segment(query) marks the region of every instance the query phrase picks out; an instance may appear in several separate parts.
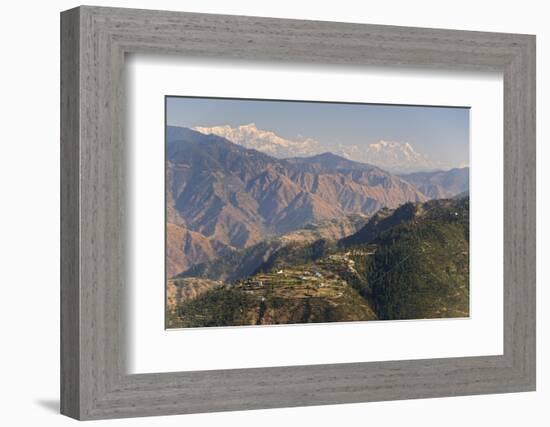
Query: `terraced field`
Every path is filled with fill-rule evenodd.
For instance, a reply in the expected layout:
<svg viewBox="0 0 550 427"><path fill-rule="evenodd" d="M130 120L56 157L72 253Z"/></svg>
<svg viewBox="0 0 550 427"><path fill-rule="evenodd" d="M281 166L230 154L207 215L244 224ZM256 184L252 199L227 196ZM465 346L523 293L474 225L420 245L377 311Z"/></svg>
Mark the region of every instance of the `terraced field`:
<svg viewBox="0 0 550 427"><path fill-rule="evenodd" d="M345 256L337 259L325 259L312 263L266 273L259 273L252 278L221 287L197 297L180 306L173 324L177 327L241 325L282 324L320 322L375 320L377 316L366 299L361 296L336 270L335 265L341 273L354 274L353 261Z"/></svg>

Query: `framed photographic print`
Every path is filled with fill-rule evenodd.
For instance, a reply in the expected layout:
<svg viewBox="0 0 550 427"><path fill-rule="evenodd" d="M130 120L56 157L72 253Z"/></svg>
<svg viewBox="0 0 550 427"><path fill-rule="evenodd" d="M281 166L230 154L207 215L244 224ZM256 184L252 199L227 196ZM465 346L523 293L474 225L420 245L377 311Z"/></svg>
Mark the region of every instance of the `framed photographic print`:
<svg viewBox="0 0 550 427"><path fill-rule="evenodd" d="M61 14L62 65L61 70L62 169L61 412L79 420L296 406L535 390L535 40L533 36L83 6Z"/></svg>
<svg viewBox="0 0 550 427"><path fill-rule="evenodd" d="M469 317L469 108L458 108L268 100L166 97L166 226L167 328L259 325ZM382 140L364 141L373 135L418 141L426 155L418 153L410 143Z"/></svg>

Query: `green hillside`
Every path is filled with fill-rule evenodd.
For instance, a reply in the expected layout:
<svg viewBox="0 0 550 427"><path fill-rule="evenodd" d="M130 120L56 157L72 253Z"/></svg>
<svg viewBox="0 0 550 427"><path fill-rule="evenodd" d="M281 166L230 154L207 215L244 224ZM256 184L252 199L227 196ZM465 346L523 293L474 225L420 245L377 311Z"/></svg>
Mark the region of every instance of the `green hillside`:
<svg viewBox="0 0 550 427"><path fill-rule="evenodd" d="M311 274L306 265L299 268L287 270L283 273L259 274L250 279L209 291L179 306L172 321L174 327L238 326L245 325L313 323L343 321L376 320L376 315L368 302L356 291L338 276L322 270L316 270L317 274Z"/></svg>
<svg viewBox="0 0 550 427"><path fill-rule="evenodd" d="M420 204L408 203L394 210L384 210L371 218L364 227L352 235L337 242L321 240L305 245L288 245L277 251L250 277L209 290L176 306L169 323L177 327L186 327L352 321L463 317L469 315L469 198L436 200Z"/></svg>
<svg viewBox="0 0 550 427"><path fill-rule="evenodd" d="M404 319L462 317L469 316L469 198L457 201L431 202L425 204L415 220L400 224L387 230L374 240L377 249L373 257L367 261L365 274L375 310L380 319Z"/></svg>

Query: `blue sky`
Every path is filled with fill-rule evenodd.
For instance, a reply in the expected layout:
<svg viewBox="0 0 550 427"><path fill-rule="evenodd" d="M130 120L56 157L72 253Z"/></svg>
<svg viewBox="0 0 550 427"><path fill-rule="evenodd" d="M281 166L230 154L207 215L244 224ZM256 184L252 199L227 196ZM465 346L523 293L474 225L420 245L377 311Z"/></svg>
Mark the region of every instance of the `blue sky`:
<svg viewBox="0 0 550 427"><path fill-rule="evenodd" d="M305 138L312 138L329 147L335 144L366 146L380 140L410 143L415 150L440 163L455 167L468 163L469 153L469 109L453 107L398 106L394 105L302 102L178 97L167 97L167 124L188 127L229 125L233 127L254 122L258 128L275 132L282 137L290 139Z"/></svg>

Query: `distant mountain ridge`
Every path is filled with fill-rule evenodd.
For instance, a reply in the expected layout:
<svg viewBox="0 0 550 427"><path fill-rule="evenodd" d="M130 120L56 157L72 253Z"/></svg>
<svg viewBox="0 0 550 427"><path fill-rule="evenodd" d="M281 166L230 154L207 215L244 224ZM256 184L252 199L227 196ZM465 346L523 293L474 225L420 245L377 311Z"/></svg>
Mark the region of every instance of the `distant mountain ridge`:
<svg viewBox="0 0 550 427"><path fill-rule="evenodd" d="M461 193L467 193L469 190L469 175L470 171L468 167L463 168L456 168L446 171L420 172L400 175L400 177L413 185L430 199L450 198L456 196Z"/></svg>
<svg viewBox="0 0 550 427"><path fill-rule="evenodd" d="M394 173L399 173L438 168L437 164L426 156L418 152L408 142L401 142L381 140L368 145L363 158L369 162L384 168Z"/></svg>
<svg viewBox="0 0 550 427"><path fill-rule="evenodd" d="M167 142L167 220L187 242L170 241L172 249L168 254L169 276L178 273L175 269L212 259L225 250L242 249L258 243L267 237L299 229L307 224L337 218L356 213L371 214L384 207L394 208L406 202L422 202L428 199L410 183L375 166L359 163L328 153L308 158L278 159L255 150L245 148L219 136L203 134L186 128L169 126L166 130ZM207 245L202 237L209 240Z"/></svg>
<svg viewBox="0 0 550 427"><path fill-rule="evenodd" d="M375 142L365 141L359 144L323 143L312 138L299 137L291 138L283 137L272 131L258 128L255 123L236 126L226 125L208 126L197 126L192 129L207 135L211 134L226 138L234 143L247 148L254 149L280 159L295 157L309 157L318 155L324 152L330 152L347 159L352 159L364 163L375 165L392 173L407 173L420 171L441 169L444 165L432 159L428 156L415 150L413 146L407 142L380 140Z"/></svg>
<svg viewBox="0 0 550 427"><path fill-rule="evenodd" d="M323 153L308 157L293 157L285 159L289 163L303 167L312 172L343 171L353 171L351 170L362 171L377 170L381 171L381 169L373 165L354 161L335 154L330 152Z"/></svg>
<svg viewBox="0 0 550 427"><path fill-rule="evenodd" d="M196 126L192 130L206 134L213 134L227 139L246 148L254 149L277 158L285 158L295 156L312 156L319 148L319 143L311 138L293 139L284 138L271 131L258 129L255 123L249 123L249 124L233 127L226 125L207 127Z"/></svg>

